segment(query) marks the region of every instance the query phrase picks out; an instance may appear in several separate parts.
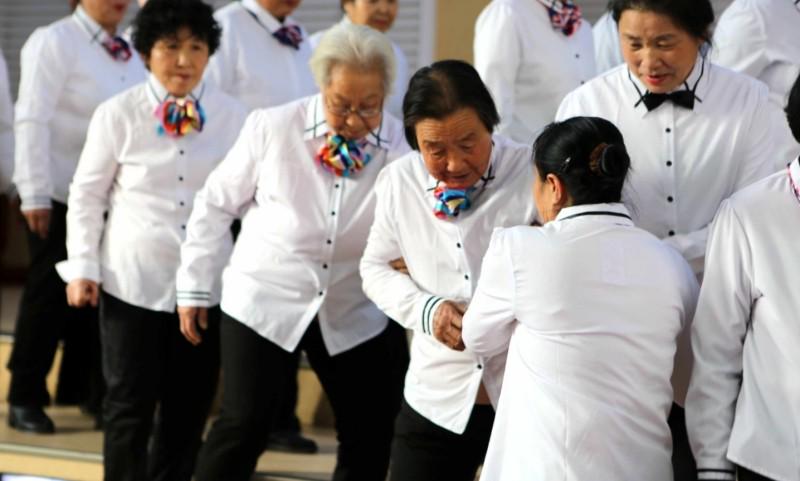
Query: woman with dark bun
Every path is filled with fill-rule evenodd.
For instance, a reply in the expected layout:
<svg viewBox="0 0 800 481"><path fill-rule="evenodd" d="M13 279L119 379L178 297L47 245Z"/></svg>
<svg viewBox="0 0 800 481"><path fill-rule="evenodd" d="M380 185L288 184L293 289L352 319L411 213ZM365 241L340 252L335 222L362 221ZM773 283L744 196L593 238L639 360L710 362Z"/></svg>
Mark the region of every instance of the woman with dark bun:
<svg viewBox="0 0 800 481"><path fill-rule="evenodd" d="M208 60L219 44L220 32L211 7L199 0L149 0L136 17L133 29L134 44L150 72L148 79L101 104L95 111L71 187L67 215L67 260L55 266L67 286L67 300L73 306L99 305L104 378L108 387L103 406L104 432L103 460L105 481L189 481L219 374L219 302L221 269L233 242L230 235L221 238L214 288L205 296L188 292L183 297L202 298L211 308L201 320L203 341L191 343L181 334L177 311L176 272L195 195L235 141L246 116L245 106L202 80Z"/></svg>
<svg viewBox="0 0 800 481"><path fill-rule="evenodd" d="M533 144L536 173L533 190L542 227L523 226L496 230L484 260L478 287L463 320L463 340L468 349L486 357L509 348L503 386L481 480L631 480L670 481L673 477L670 430L666 421L674 398L670 381L679 333L692 318L699 285L685 259L655 236L633 225L629 211L619 200L631 164L621 134L609 121L591 117L578 117L548 126Z"/></svg>

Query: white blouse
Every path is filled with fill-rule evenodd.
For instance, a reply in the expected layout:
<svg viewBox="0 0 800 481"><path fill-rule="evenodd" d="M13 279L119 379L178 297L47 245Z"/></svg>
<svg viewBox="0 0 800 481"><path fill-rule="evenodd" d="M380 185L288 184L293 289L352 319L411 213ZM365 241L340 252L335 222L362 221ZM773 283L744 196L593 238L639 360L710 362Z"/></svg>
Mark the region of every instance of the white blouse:
<svg viewBox="0 0 800 481"><path fill-rule="evenodd" d="M358 266L373 219L375 204L375 181L381 169L409 150L399 121L385 112L380 126L368 135L366 149L373 157L363 170L349 178L336 177L318 164L314 157L325 141L325 133L333 130L325 122L323 97L319 94L274 108L255 110L248 118L236 143L220 166L211 174L196 200L181 253L181 267L178 273L178 305L207 306L218 274L215 261L229 239L228 230L233 219L243 214L242 229L223 275L221 310L287 351L294 351L311 322L318 317L324 343L331 356L346 351L377 335L385 329L388 320L362 292Z"/></svg>
<svg viewBox="0 0 800 481"><path fill-rule="evenodd" d="M595 52L595 59L598 73L602 73L607 71L624 63L624 59L622 54L617 23L614 20L611 12L607 10L597 21L592 28Z"/></svg>
<svg viewBox="0 0 800 481"><path fill-rule="evenodd" d="M79 5L72 15L34 31L23 46L21 53L21 73L19 94L16 106L15 130L16 140L14 182L21 198L23 210L50 208L52 199L66 204L69 186L85 141L88 125L95 108L106 99L144 80L147 73L136 52L127 62L114 60L101 44L108 35Z"/></svg>
<svg viewBox="0 0 800 481"><path fill-rule="evenodd" d="M692 319L698 287L690 267L681 256L647 232L635 227L622 204L595 204L563 208L555 220L542 227L523 226L495 231L481 269L481 279L463 322L463 337L468 349L482 356L502 351L510 342L503 386L481 480L629 480L672 481L671 440L667 419L673 401L672 375L678 336Z"/></svg>
<svg viewBox="0 0 800 481"><path fill-rule="evenodd" d="M486 382L487 392L496 399L502 374L504 355L481 357L470 351L457 352L434 339L432 332L433 317L440 303L446 300L469 303L480 275L480 263L495 227L529 224L536 216L532 195L533 171L530 148L495 135L488 176L493 178L474 200L473 207L452 220L437 219L433 212L435 201L432 191L438 182L427 172L420 153L414 151L386 169L377 182L378 199L374 222L361 263L364 291L388 316L414 332L411 348L411 359L405 382L405 399L412 408L437 425L459 434L464 433L482 381ZM404 259L411 275L400 274L389 266L389 262L400 257Z"/></svg>
<svg viewBox="0 0 800 481"><path fill-rule="evenodd" d="M4 56L2 51L0 51L0 195L8 193L12 186L11 182L14 164L13 104L10 90L8 72Z"/></svg>
<svg viewBox="0 0 800 481"><path fill-rule="evenodd" d="M393 115L399 119L403 117L402 107L403 101L408 85L410 79L408 61L402 49L397 43L392 41L396 69L394 82L392 86L391 94L387 96L385 103L385 108ZM312 50L316 49L322 37L327 30L323 30L315 33L310 37L310 41ZM340 22L346 23L350 22L346 15Z"/></svg>
<svg viewBox="0 0 800 481"><path fill-rule="evenodd" d="M788 169L784 169L741 191L722 204L709 237L706 272L694 321L692 336L695 364L686 407L688 434L697 463L699 479L734 479L734 464L743 466L768 478L781 481L800 481L800 459L797 455L800 429L800 379L798 375L800 336L800 298L797 287L800 281L800 201L792 190ZM792 181L800 188L800 161L794 160L791 165Z"/></svg>
<svg viewBox="0 0 800 481"><path fill-rule="evenodd" d="M309 64L311 49L307 32L301 28L304 38L298 49L280 43L272 34L285 25L297 25L290 16L282 24L255 0L243 0L239 2L233 2L215 12L215 18L223 29L220 47L210 59L206 73L207 78L227 93L241 101L250 110L280 105L313 94L318 90L314 83Z"/></svg>
<svg viewBox="0 0 800 481"><path fill-rule="evenodd" d="M636 224L660 238L678 250L689 261L696 273L702 272L708 226L721 202L739 189L770 174L785 162L774 154L774 127L777 122L786 122L768 100L766 85L747 76L735 73L699 58L686 83L691 88L696 85L694 111L679 107L668 101L649 113L639 96L647 90L624 64L600 76L568 95L564 100L557 115L559 121L576 116L595 116L604 118L615 124L622 132L632 163L623 196Z"/></svg>
<svg viewBox="0 0 800 481"><path fill-rule="evenodd" d="M570 38L552 28L546 7L534 0L493 0L480 15L476 23L474 45L475 67L492 94L501 118L499 133L526 144L531 144L541 129L554 120L559 104L566 94L596 75L591 24L585 19L579 28Z"/></svg>
<svg viewBox="0 0 800 481"><path fill-rule="evenodd" d="M196 193L235 141L246 116L245 108L234 99L210 86L200 85L193 93L206 113L206 122L201 132L192 132L178 139L158 134L154 110L168 95L152 74L148 80L101 104L92 118L85 146L71 185L67 216L67 260L56 265L64 281L82 278L101 283L103 290L129 304L156 311L174 312L176 305L175 275L180 261L180 247ZM229 244L217 252L216 264L225 263L230 248ZM219 280L215 279L211 303L219 303Z"/></svg>
<svg viewBox="0 0 800 481"><path fill-rule="evenodd" d="M770 91L770 100L779 110L785 108L788 98L788 94L800 74L800 3L790 0L734 0L721 16L714 30L714 46L712 50L712 58L715 63L752 76L766 83ZM776 130L780 159L794 158L800 153L800 147L785 121L772 126Z"/></svg>

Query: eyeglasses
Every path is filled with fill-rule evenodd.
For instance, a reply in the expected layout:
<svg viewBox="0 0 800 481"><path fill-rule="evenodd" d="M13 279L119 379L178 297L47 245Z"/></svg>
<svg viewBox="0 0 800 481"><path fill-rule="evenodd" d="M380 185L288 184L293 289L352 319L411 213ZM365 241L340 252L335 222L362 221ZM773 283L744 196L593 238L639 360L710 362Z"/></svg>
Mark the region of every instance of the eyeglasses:
<svg viewBox="0 0 800 481"><path fill-rule="evenodd" d="M329 112L340 117L347 117L352 113L363 119L368 119L376 117L382 113L382 103L375 107L357 109L350 106L337 105L333 104L326 98L325 101L325 105Z"/></svg>

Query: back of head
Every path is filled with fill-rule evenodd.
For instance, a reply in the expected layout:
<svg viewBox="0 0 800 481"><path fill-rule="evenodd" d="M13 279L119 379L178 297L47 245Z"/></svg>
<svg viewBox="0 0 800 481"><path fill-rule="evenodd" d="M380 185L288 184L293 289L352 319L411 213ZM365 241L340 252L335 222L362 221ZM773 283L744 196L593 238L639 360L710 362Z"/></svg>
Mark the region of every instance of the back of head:
<svg viewBox="0 0 800 481"><path fill-rule="evenodd" d="M620 202L622 190L630 165L630 160L621 133L612 123L604 119L595 117L574 117L561 122L552 123L545 128L534 143L534 160L539 177L543 180L550 174L557 176L564 184L573 205Z"/></svg>
<svg viewBox="0 0 800 481"><path fill-rule="evenodd" d="M789 94L787 105L785 109L789 126L794 137L800 143L800 75L795 82Z"/></svg>
<svg viewBox="0 0 800 481"><path fill-rule="evenodd" d="M625 10L649 11L669 17L673 23L695 37L711 43L711 28L714 22L714 11L710 0L610 0L609 7L615 22L619 23L620 18Z"/></svg>
<svg viewBox="0 0 800 481"><path fill-rule="evenodd" d="M133 42L135 49L144 56L148 56L157 40L176 35L180 29L186 27L191 31L192 35L207 43L210 55L216 51L220 43L221 29L213 16L213 8L209 5L200 0L148 0L136 15L133 24Z"/></svg>
<svg viewBox="0 0 800 481"><path fill-rule="evenodd" d="M406 139L412 148L418 150L415 126L421 121L427 119L441 120L464 108L472 108L476 113L490 134L499 122L499 115L490 93L477 72L470 64L459 60L445 60L436 62L429 66L420 68L411 78L403 104L403 114Z"/></svg>
<svg viewBox="0 0 800 481"><path fill-rule="evenodd" d="M369 27L345 22L341 22L324 33L311 58L309 64L317 86L322 89L329 84L331 71L335 66L344 64L357 70L374 71L380 72L383 78L384 94L389 96L396 74L396 68L393 47L387 36Z"/></svg>

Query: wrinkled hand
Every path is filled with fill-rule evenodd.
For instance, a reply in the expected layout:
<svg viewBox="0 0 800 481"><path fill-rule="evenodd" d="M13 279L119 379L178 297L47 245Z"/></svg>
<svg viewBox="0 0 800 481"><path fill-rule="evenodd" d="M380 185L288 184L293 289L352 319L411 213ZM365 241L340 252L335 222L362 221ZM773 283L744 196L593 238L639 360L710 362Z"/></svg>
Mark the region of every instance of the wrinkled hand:
<svg viewBox="0 0 800 481"><path fill-rule="evenodd" d="M50 223L51 209L33 209L31 210L27 210L21 211L29 229L31 231L38 235L40 238L45 239L48 235Z"/></svg>
<svg viewBox="0 0 800 481"><path fill-rule="evenodd" d="M67 300L69 306L79 308L85 307L89 305L97 308L99 295L99 288L98 283L87 279L74 279L67 284L66 289Z"/></svg>
<svg viewBox="0 0 800 481"><path fill-rule="evenodd" d="M177 310L180 318L180 330L184 337L192 344L196 346L202 342L202 336L198 328L198 324L200 329L205 330L208 328L208 309L204 307L200 307L188 306L190 307L179 306Z"/></svg>
<svg viewBox="0 0 800 481"><path fill-rule="evenodd" d="M403 258L395 259L389 262L390 266L395 270L403 274L409 275L409 272L407 266Z"/></svg>
<svg viewBox="0 0 800 481"><path fill-rule="evenodd" d="M439 341L454 350L462 352L465 348L461 335L462 319L467 305L457 303L450 301L445 301L438 306L434 315L433 326L433 335Z"/></svg>

